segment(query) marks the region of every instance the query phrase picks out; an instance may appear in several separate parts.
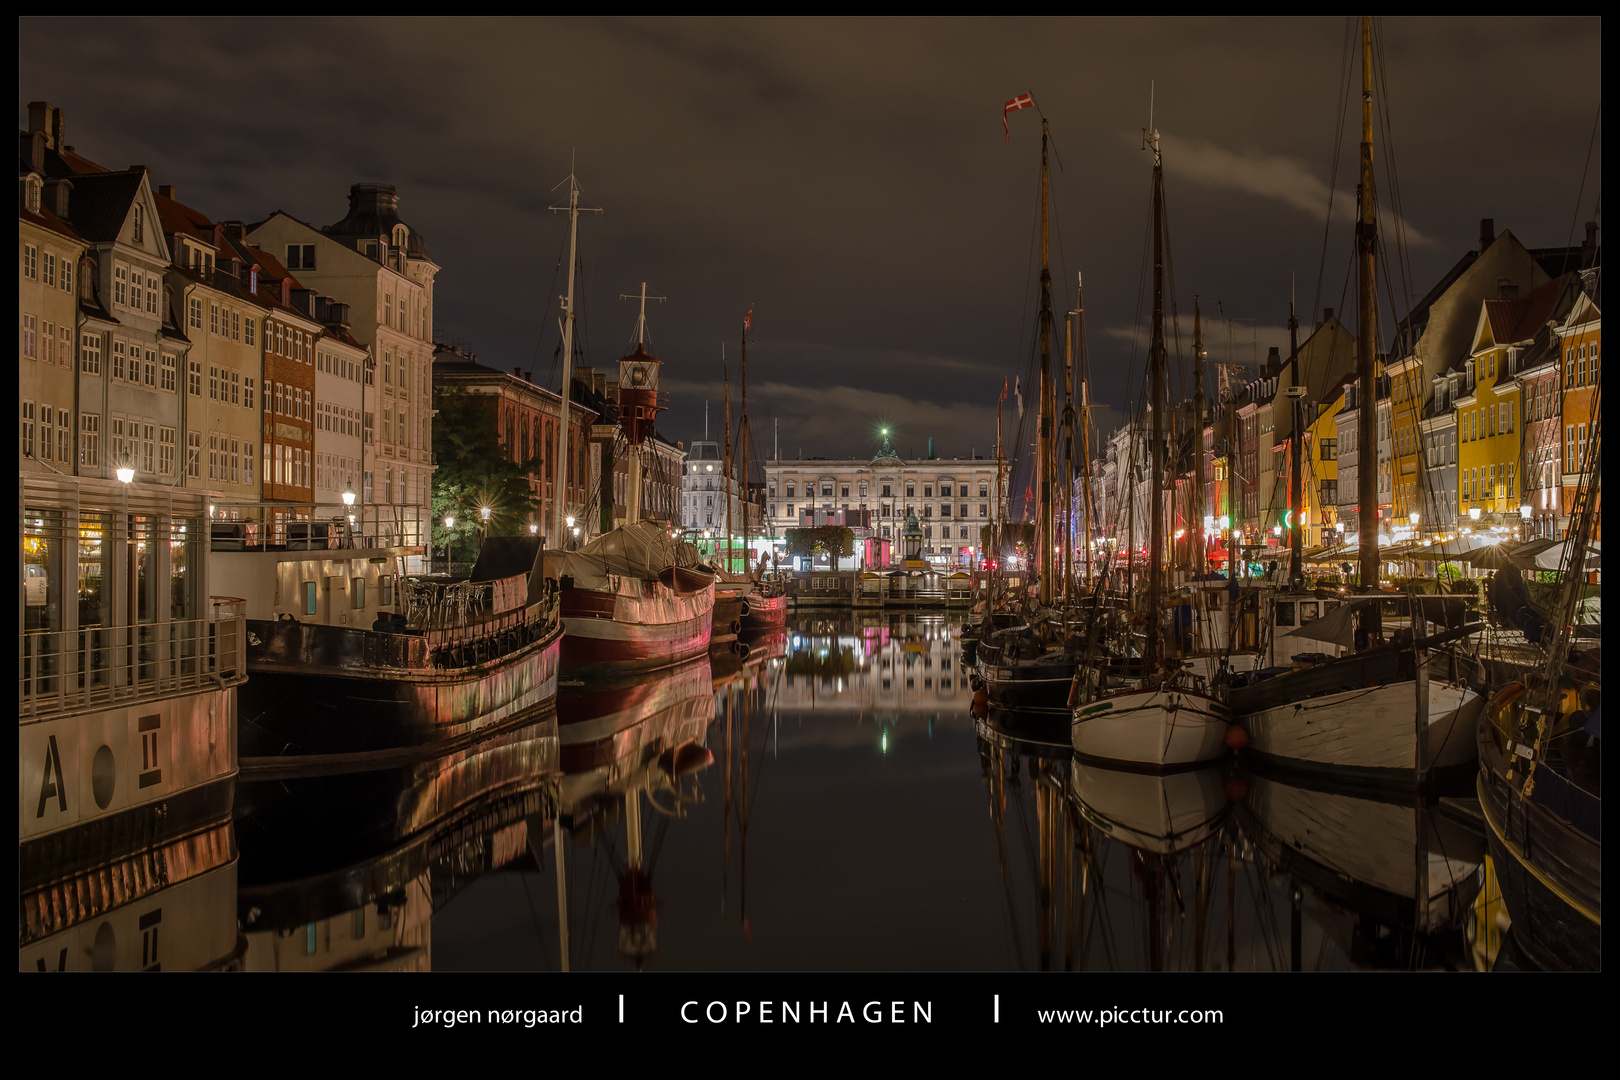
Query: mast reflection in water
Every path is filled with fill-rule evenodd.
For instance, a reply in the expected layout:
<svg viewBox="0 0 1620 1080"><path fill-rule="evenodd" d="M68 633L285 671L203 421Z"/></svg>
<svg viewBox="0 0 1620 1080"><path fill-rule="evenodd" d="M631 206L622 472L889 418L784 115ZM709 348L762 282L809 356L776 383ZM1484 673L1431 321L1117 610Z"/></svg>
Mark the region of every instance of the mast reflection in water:
<svg viewBox="0 0 1620 1080"><path fill-rule="evenodd" d="M637 680L563 687L556 710L456 753L379 771L284 776L239 784L233 820L201 828L179 849L133 851L103 870L29 886L21 961L24 968L93 967L235 967L256 970L408 969L661 970L1168 970L1488 967L1464 945L1464 927L1490 917L1478 824L1442 805L1217 766L1162 776L1098 768L1073 758L1066 718L990 711L975 721L954 620L944 616L857 613L791 617L785 631ZM139 875L156 858L167 875L89 918L61 916L119 876Z"/></svg>

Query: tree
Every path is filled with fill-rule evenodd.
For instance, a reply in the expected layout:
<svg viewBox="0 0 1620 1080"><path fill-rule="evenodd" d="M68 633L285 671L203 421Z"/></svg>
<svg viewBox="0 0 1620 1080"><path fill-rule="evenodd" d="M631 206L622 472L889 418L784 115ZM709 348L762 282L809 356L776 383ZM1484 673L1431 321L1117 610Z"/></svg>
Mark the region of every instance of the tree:
<svg viewBox="0 0 1620 1080"><path fill-rule="evenodd" d="M854 535L852 529L845 526L826 525L810 528L790 528L783 531L788 553L803 558L812 558L819 553L835 559L851 557L854 550Z"/></svg>
<svg viewBox="0 0 1620 1080"><path fill-rule="evenodd" d="M432 493L433 540L436 545L450 544L459 551L485 533L481 509L489 508L488 535L517 535L526 533L530 519L538 515L542 503L531 485L531 477L539 475L543 458L537 455L523 462L514 461L497 435L495 414L487 399L451 388L435 391L434 447L437 457ZM445 517L454 516L454 530L445 529Z"/></svg>

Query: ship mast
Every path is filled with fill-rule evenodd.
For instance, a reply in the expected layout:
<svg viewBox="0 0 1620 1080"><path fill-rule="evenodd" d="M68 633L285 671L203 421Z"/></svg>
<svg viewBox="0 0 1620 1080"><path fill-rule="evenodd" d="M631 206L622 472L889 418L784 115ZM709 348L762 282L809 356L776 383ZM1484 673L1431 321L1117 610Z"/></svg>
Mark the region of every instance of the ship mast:
<svg viewBox="0 0 1620 1080"><path fill-rule="evenodd" d="M723 464L724 474L722 485L725 490L726 510L725 518L726 528L724 566L727 571L731 571L732 545L732 503L730 481L732 469L731 448L731 421L729 387L729 370L726 362L725 347L722 343L723 382L724 390L724 457Z"/></svg>
<svg viewBox="0 0 1620 1080"><path fill-rule="evenodd" d="M1291 299L1289 321L1291 378L1289 390L1291 424L1289 505L1290 513L1290 561L1289 579L1290 587L1296 590L1303 588L1302 547L1302 463L1303 417L1302 400L1304 391L1300 384L1298 346L1298 319Z"/></svg>
<svg viewBox="0 0 1620 1080"><path fill-rule="evenodd" d="M1197 297L1195 297L1195 316L1193 349L1194 367L1194 400L1193 449L1194 471L1192 527L1192 563L1195 580L1201 579L1205 571L1205 547L1206 539L1203 521L1206 498L1204 483L1203 456L1203 440L1205 409L1203 374L1205 358L1201 336L1201 314Z"/></svg>
<svg viewBox="0 0 1620 1080"><path fill-rule="evenodd" d="M1043 116L1042 123L1041 221L1041 276L1040 345L1039 510L1038 542L1039 546L1039 602L1044 608L1052 605L1053 514L1052 510L1053 404L1051 362L1051 342L1052 320L1048 220L1049 215L1048 124Z"/></svg>
<svg viewBox="0 0 1620 1080"><path fill-rule="evenodd" d="M1148 678L1156 671L1161 658L1159 614L1161 600L1164 518L1162 499L1164 460L1165 342L1164 338L1162 164L1158 133L1155 128L1148 137L1154 157L1153 189L1154 284L1151 334L1149 408L1152 413L1151 439L1150 536L1146 647L1143 659L1143 675Z"/></svg>
<svg viewBox="0 0 1620 1080"><path fill-rule="evenodd" d="M1371 19L1362 17L1362 138L1360 150L1359 217L1357 226L1358 278L1357 370L1359 411L1357 420L1358 494L1358 539L1361 592L1375 592L1379 585L1376 416L1376 303L1375 258L1377 234L1375 180L1373 171ZM1356 644L1363 645L1381 632L1381 616L1379 604L1362 604Z"/></svg>
<svg viewBox="0 0 1620 1080"><path fill-rule="evenodd" d="M572 364L575 311L575 285L577 261L577 223L580 209L601 213L600 208L579 206L580 189L572 170L566 181L569 187L568 207L557 206L549 207L554 211L568 210L569 216L569 264L566 295L561 298L563 314L560 318L562 333L563 372L560 397L560 410L554 466L552 470L554 496L552 509L551 538L554 545L560 547L566 543L568 427L572 377Z"/></svg>
<svg viewBox="0 0 1620 1080"><path fill-rule="evenodd" d="M1093 578L1092 560L1093 498L1091 476L1089 384L1086 363L1084 325L1083 285L1081 275L1077 271L1077 304L1074 313L1079 352L1079 365L1081 446L1084 489L1085 533L1083 545L1086 569L1085 576L1088 584Z"/></svg>
<svg viewBox="0 0 1620 1080"><path fill-rule="evenodd" d="M743 570L746 575L750 572L749 526L748 522L750 437L746 398L746 354L747 334L751 319L745 319L741 345L740 377L741 383L741 400L739 424L739 437L742 463L742 475L741 482L743 525Z"/></svg>

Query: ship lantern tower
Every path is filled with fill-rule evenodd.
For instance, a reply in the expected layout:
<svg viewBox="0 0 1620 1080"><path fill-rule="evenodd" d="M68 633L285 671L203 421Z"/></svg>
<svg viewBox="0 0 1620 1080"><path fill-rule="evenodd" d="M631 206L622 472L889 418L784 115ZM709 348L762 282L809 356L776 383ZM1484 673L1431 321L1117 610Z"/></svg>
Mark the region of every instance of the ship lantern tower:
<svg viewBox="0 0 1620 1080"><path fill-rule="evenodd" d="M652 433L657 412L667 407L660 404L659 381L660 361L646 351L646 300L665 298L648 293L643 281L639 297L640 305L637 327L637 342L634 351L619 360L618 400L620 424L629 446L626 524L635 524L641 517L643 457L641 447L646 437Z"/></svg>

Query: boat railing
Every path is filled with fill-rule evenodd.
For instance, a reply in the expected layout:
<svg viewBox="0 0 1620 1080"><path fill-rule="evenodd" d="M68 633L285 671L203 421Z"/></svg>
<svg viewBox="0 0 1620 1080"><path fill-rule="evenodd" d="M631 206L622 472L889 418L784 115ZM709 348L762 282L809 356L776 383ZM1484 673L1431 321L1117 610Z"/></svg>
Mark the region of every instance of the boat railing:
<svg viewBox="0 0 1620 1080"><path fill-rule="evenodd" d="M83 627L72 631L34 630L22 634L19 657L20 719L27 720L233 686L246 680L245 601L217 596L214 600L214 617L128 625Z"/></svg>
<svg viewBox="0 0 1620 1080"><path fill-rule="evenodd" d="M426 547L429 527L428 508L413 504L359 504L350 506L339 503L241 502L210 505L210 540L215 551L273 551L334 550L363 548Z"/></svg>
<svg viewBox="0 0 1620 1080"><path fill-rule="evenodd" d="M400 583L407 628L412 630L449 629L465 627L480 616L490 606L496 582L443 582L407 580Z"/></svg>

